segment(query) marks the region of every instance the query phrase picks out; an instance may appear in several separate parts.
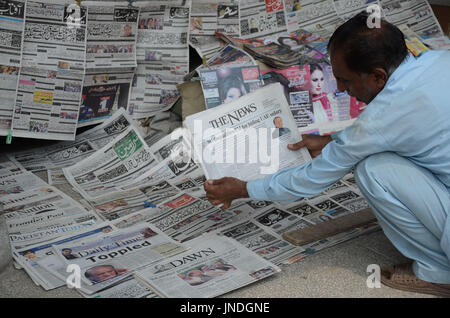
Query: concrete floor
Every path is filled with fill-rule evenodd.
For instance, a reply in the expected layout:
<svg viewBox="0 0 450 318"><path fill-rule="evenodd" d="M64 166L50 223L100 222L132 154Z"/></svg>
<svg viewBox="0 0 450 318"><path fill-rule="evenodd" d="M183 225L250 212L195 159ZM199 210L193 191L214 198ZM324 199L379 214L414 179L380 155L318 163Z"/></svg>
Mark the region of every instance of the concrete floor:
<svg viewBox="0 0 450 318"><path fill-rule="evenodd" d="M366 271L368 264L376 264L383 266L405 262L406 260L392 245L380 230L351 240L326 249L290 265L282 266L282 272L256 283L234 291L222 296L228 298L294 298L309 297L318 298L322 297L371 298L411 298L434 297L428 295L405 292L392 289L383 285L379 288L369 289L366 284L367 276ZM0 297L15 298L60 298L81 297L76 291L63 287L49 291L45 291L40 287L36 286L23 270L14 269L12 262L3 245L1 257L4 265L0 265ZM6 233L2 228L0 237L4 242ZM10 260L5 262L5 258Z"/></svg>

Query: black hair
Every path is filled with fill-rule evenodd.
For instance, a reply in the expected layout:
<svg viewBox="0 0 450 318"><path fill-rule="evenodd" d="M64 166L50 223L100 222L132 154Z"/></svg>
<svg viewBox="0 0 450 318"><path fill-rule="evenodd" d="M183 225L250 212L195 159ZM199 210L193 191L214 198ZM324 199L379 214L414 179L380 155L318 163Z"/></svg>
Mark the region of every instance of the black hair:
<svg viewBox="0 0 450 318"><path fill-rule="evenodd" d="M241 96L245 95L247 93L244 84L243 80L238 76L234 75L230 75L224 79L220 86L221 89L220 92L223 100L225 100L228 92L231 88L236 88L240 90Z"/></svg>
<svg viewBox="0 0 450 318"><path fill-rule="evenodd" d="M350 70L359 74L372 72L376 68L383 68L389 75L404 61L408 54L403 33L394 25L380 18L380 27L369 28L368 23L372 18L367 12L363 11L352 18L337 28L331 37L328 44L328 50L330 54L338 50L342 52L344 57L345 62Z"/></svg>
<svg viewBox="0 0 450 318"><path fill-rule="evenodd" d="M318 64L317 63L314 63L310 64L310 73L311 75L314 71L319 70L323 72L323 68Z"/></svg>
<svg viewBox="0 0 450 318"><path fill-rule="evenodd" d="M278 43L281 45L287 46L287 45L283 43L283 40L287 39L295 41L298 44L296 45L301 45L302 43L301 41L296 38L284 36L277 38Z"/></svg>
<svg viewBox="0 0 450 318"><path fill-rule="evenodd" d="M279 83L283 86L284 92L285 95L288 102L288 104L290 104L289 100L290 86L290 81L282 74L273 71L266 73L263 77L264 85L267 85L271 83Z"/></svg>

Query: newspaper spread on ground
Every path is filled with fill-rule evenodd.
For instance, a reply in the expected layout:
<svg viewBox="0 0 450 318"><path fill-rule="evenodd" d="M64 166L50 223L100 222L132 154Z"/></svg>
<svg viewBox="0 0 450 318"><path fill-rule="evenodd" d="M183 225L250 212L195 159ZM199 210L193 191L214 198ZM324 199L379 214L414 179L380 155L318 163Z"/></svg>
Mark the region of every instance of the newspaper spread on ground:
<svg viewBox="0 0 450 318"><path fill-rule="evenodd" d="M302 28L315 33L324 38L329 38L336 28L344 22L337 14L333 0L286 0L286 16L288 31L293 32L298 29Z"/></svg>
<svg viewBox="0 0 450 318"><path fill-rule="evenodd" d="M136 124L126 112L124 109L119 109L113 116L106 120L101 124L94 127L82 133L77 135L74 141L67 141L61 142L47 146L16 152L8 155L9 159L24 169L33 172L54 169L61 169L72 165L89 156L107 144L128 127L132 126L139 130Z"/></svg>
<svg viewBox="0 0 450 318"><path fill-rule="evenodd" d="M281 271L281 269L235 241L224 236L210 235L202 236L189 242L192 248L188 251L140 270L136 272L135 277L145 282L158 294L164 297L198 297L206 298L215 297L270 276Z"/></svg>
<svg viewBox="0 0 450 318"><path fill-rule="evenodd" d="M94 236L105 235L113 229L109 224L100 223L97 225L93 226L87 231L77 231L43 243L34 244L22 249L13 252L13 256L16 261L21 264L27 273L37 281L39 285L48 290L60 287L66 285L66 278L69 274L66 270L67 268L56 256L52 248L53 244L63 243L69 241L85 239L88 235Z"/></svg>
<svg viewBox="0 0 450 318"><path fill-rule="evenodd" d="M82 92L82 99L78 127L99 123L109 117L120 108L128 109L131 86L135 70L137 66L136 57L137 26L139 14L139 8L130 6L127 2L108 2L84 1L83 5L87 5L89 14L87 33L86 74Z"/></svg>
<svg viewBox="0 0 450 318"><path fill-rule="evenodd" d="M259 67L257 65L231 66L221 67L215 70L201 69L198 71L200 76L206 107L209 109L219 105L228 103L263 86Z"/></svg>
<svg viewBox="0 0 450 318"><path fill-rule="evenodd" d="M221 234L234 239L247 248L251 250L265 259L277 265L284 264L288 264L296 261L304 250L302 247L295 246L284 240L276 233L262 226L250 218L250 219L235 223L223 228L216 230Z"/></svg>
<svg viewBox="0 0 450 318"><path fill-rule="evenodd" d="M0 135L7 135L11 127L13 112L13 108L18 80L19 71L21 60L21 49L24 24L25 4L24 0L9 0L0 2L0 28L1 40L0 44L2 48L0 55Z"/></svg>
<svg viewBox="0 0 450 318"><path fill-rule="evenodd" d="M196 50L200 57L204 57L208 59L219 51L224 44L221 40L214 36L215 32L218 31L229 35L240 36L239 21L239 3L242 1L230 0L223 1L215 0L194 0L192 3L190 21L190 31L189 42Z"/></svg>
<svg viewBox="0 0 450 318"><path fill-rule="evenodd" d="M134 127L129 127L113 140L95 153L72 166L63 168L64 175L69 182L74 187L86 198L90 199L107 194L111 191L131 181L141 174L157 164L147 145L141 136L141 132Z"/></svg>
<svg viewBox="0 0 450 318"><path fill-rule="evenodd" d="M70 242L53 244L53 250L56 254L67 266L73 264L79 265L81 269L81 280L88 285L93 285L100 284L104 288L119 281L125 277L131 275L133 271L166 258L186 251L187 248L171 239L153 226L147 223L137 225L124 229L116 230L107 235L89 240L84 240L81 242Z"/></svg>
<svg viewBox="0 0 450 318"><path fill-rule="evenodd" d="M440 36L444 35L443 31L432 10L428 1L424 0L380 0L382 11L385 16L387 21L396 25L407 24L411 29L422 37L426 38Z"/></svg>
<svg viewBox="0 0 450 318"><path fill-rule="evenodd" d="M246 95L232 102L187 117L184 123L190 132L196 159L201 164L207 178L218 179L226 176L239 178L247 181L257 179L286 167L301 164L312 159L305 147L298 152L289 151L286 145L299 142L301 138L280 83L273 83Z"/></svg>
<svg viewBox="0 0 450 318"><path fill-rule="evenodd" d="M286 32L287 26L285 16L285 6L283 0L240 0L239 14L241 37L245 39L254 38L276 38L278 34Z"/></svg>
<svg viewBox="0 0 450 318"><path fill-rule="evenodd" d="M53 0L49 1L27 2L24 26L22 61L19 76L12 127L14 136L32 138L62 140L74 140L76 132L81 95L81 90L83 83L86 52L86 8L82 6L75 21L72 13L74 4L68 0Z"/></svg>
<svg viewBox="0 0 450 318"><path fill-rule="evenodd" d="M49 186L43 180L33 174L29 172L23 171L18 172L13 172L6 175L0 176L0 195L4 196L5 195L21 193L26 192L35 188Z"/></svg>
<svg viewBox="0 0 450 318"><path fill-rule="evenodd" d="M175 86L182 82L184 77L189 71L189 51L188 38L190 1L181 0L174 1L152 1L134 2L140 9L138 29L137 54L137 68L133 84L130 102L130 109L134 118L143 118L152 116L157 113L171 108L181 95Z"/></svg>

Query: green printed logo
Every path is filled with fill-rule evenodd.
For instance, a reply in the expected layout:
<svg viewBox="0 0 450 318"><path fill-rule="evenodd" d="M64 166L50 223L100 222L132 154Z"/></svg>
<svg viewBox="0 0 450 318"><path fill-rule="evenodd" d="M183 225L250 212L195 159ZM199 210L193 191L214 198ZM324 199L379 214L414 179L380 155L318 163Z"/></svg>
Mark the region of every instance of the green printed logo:
<svg viewBox="0 0 450 318"><path fill-rule="evenodd" d="M138 150L142 147L143 144L138 135L133 131L132 131L123 139L114 146L114 150L121 161L122 161L128 158Z"/></svg>

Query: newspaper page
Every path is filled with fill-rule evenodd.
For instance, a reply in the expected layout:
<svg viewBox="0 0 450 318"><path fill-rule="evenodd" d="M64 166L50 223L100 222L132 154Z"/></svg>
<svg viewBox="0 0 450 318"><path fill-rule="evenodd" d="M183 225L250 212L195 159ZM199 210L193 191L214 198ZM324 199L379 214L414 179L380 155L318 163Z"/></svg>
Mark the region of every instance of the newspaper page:
<svg viewBox="0 0 450 318"><path fill-rule="evenodd" d="M246 94L256 90L262 86L261 76L259 67L255 64L250 66L232 66L222 67L215 70L200 69L199 72L206 105L207 109L215 107L219 105L228 103Z"/></svg>
<svg viewBox="0 0 450 318"><path fill-rule="evenodd" d="M24 171L19 172L15 172L7 175L0 176L0 195L4 196L5 195L21 193L31 190L38 187L44 187L49 185L38 177L32 173Z"/></svg>
<svg viewBox="0 0 450 318"><path fill-rule="evenodd" d="M181 95L175 85L182 83L184 77L189 71L189 48L188 41L190 1L181 0L173 1L154 1L134 2L140 9L137 48L137 61L138 65L133 83L130 104L130 111L134 118L143 118L153 116L157 113L171 108Z"/></svg>
<svg viewBox="0 0 450 318"><path fill-rule="evenodd" d="M200 162L207 178L212 179L218 179L226 176L233 177L248 181L263 177L286 167L304 163L311 159L307 149L303 148L298 152L289 151L287 145L302 140L298 130L283 91L281 84L273 83L229 103L187 117L184 124L190 130L196 160Z"/></svg>
<svg viewBox="0 0 450 318"><path fill-rule="evenodd" d="M108 1L100 3L95 1L84 1L83 5L87 5L89 12L89 19L87 29L86 70L85 80L82 91L82 98L78 123L78 127L90 125L104 121L121 108L128 109L131 86L135 70L137 66L136 57L137 26L139 14L139 8L130 6L127 2L112 2Z"/></svg>
<svg viewBox="0 0 450 318"><path fill-rule="evenodd" d="M130 95L131 86L134 75L134 68L128 68L97 69L88 69L86 72L82 94L79 118L78 127L83 127L101 122L110 117L117 111L122 108L127 109Z"/></svg>
<svg viewBox="0 0 450 318"><path fill-rule="evenodd" d="M378 6L377 10L381 13L381 8L379 0L333 0L337 14L345 21L349 20L351 18L357 14L363 11L371 12L375 12L375 6Z"/></svg>
<svg viewBox="0 0 450 318"><path fill-rule="evenodd" d="M140 270L136 272L135 277L147 283L157 293L164 297L182 297L209 298L218 296L270 276L281 271L280 268L251 251L235 241L224 236L209 234L188 242L192 248L188 251Z"/></svg>
<svg viewBox="0 0 450 318"><path fill-rule="evenodd" d="M224 211L214 206L205 199L201 199L185 193L182 194L157 206L157 209L150 209L146 216L146 220L174 239L181 242L186 242L207 232L212 231L220 227L237 221L254 213L254 209L250 206L242 202L236 202L228 209Z"/></svg>
<svg viewBox="0 0 450 318"><path fill-rule="evenodd" d="M145 142L140 135L140 132L134 127L129 127L119 135L119 136L89 157L84 159L73 166L63 168L66 178L85 198L90 199L107 194L112 190L131 181L144 172L156 165L156 162Z"/></svg>
<svg viewBox="0 0 450 318"><path fill-rule="evenodd" d="M441 27L434 14L427 0L379 0L382 8L382 11L385 16L387 21L396 25L406 24L417 34L424 38L443 36L444 34Z"/></svg>
<svg viewBox="0 0 450 318"><path fill-rule="evenodd" d="M293 263L297 260L300 254L305 249L295 246L284 240L277 234L260 225L252 219L250 219L231 224L224 228L217 230L220 234L234 239L244 246L265 259L277 265Z"/></svg>
<svg viewBox="0 0 450 318"><path fill-rule="evenodd" d="M84 158L90 155L108 143L129 126L136 126L134 121L127 115L124 109L121 109L111 117L100 125L98 125L82 133L77 135L74 141L65 141L50 145L17 152L8 155L8 158L17 165L28 171L34 172L53 169L60 169L74 164Z"/></svg>
<svg viewBox="0 0 450 318"><path fill-rule="evenodd" d="M302 28L315 33L324 38L329 38L338 26L342 24L344 20L338 16L333 0L285 0L286 8L286 13L287 27L289 32L293 32L298 29Z"/></svg>
<svg viewBox="0 0 450 318"><path fill-rule="evenodd" d="M1 155L0 156L0 176L2 176L9 175L13 173L25 171L21 165L16 163L16 162L10 160L7 156Z"/></svg>
<svg viewBox="0 0 450 318"><path fill-rule="evenodd" d="M364 110L366 105L350 96L345 92L339 92L337 88L337 83L332 72L331 66L326 63L315 63L302 66L293 66L289 68L281 69L267 69L262 71L263 77L265 83L279 82L283 86L285 95L297 125L302 133L311 133L319 131L323 133L331 133L345 128L353 123L354 119L360 115Z"/></svg>
<svg viewBox="0 0 450 318"><path fill-rule="evenodd" d="M59 258L63 260L66 265L75 264L80 266L81 270L81 279L85 284L90 285L102 284L103 288L120 280L125 276L129 276L133 271L163 259L187 251L186 247L174 241L154 227L147 223L138 225L124 229L114 231L109 234L102 237L90 240L85 240L81 242L70 242L53 245L53 250Z"/></svg>
<svg viewBox="0 0 450 318"><path fill-rule="evenodd" d="M82 6L78 11L74 9L73 1L66 0L51 1L27 1L24 29L22 60L17 90L14 114L12 124L13 136L31 138L59 140L74 140L76 132L84 73L86 50L86 8ZM77 17L73 17L74 13Z"/></svg>
<svg viewBox="0 0 450 318"><path fill-rule="evenodd" d="M84 297L89 298L151 298L158 298L160 297L153 292L152 293L151 289L144 284L134 278L130 278L123 281L106 289L100 291L94 294L90 295L80 292Z"/></svg>
<svg viewBox="0 0 450 318"><path fill-rule="evenodd" d="M6 0L0 3L0 28L1 40L0 44L2 48L0 55L0 135L7 135L11 127L13 112L13 106L15 102L15 97L21 60L21 51L24 28L25 1Z"/></svg>
<svg viewBox="0 0 450 318"><path fill-rule="evenodd" d="M239 37L240 33L239 26L239 4L241 1L230 0L226 1L210 0L194 0L191 9L189 42L196 50L200 57L204 57L208 59L219 51L223 47L223 42L218 38L213 35L218 31L225 34Z"/></svg>
<svg viewBox="0 0 450 318"><path fill-rule="evenodd" d="M254 38L276 38L278 34L286 32L287 26L285 16L285 6L283 0L240 0L240 10L239 14L241 37L245 39Z"/></svg>

